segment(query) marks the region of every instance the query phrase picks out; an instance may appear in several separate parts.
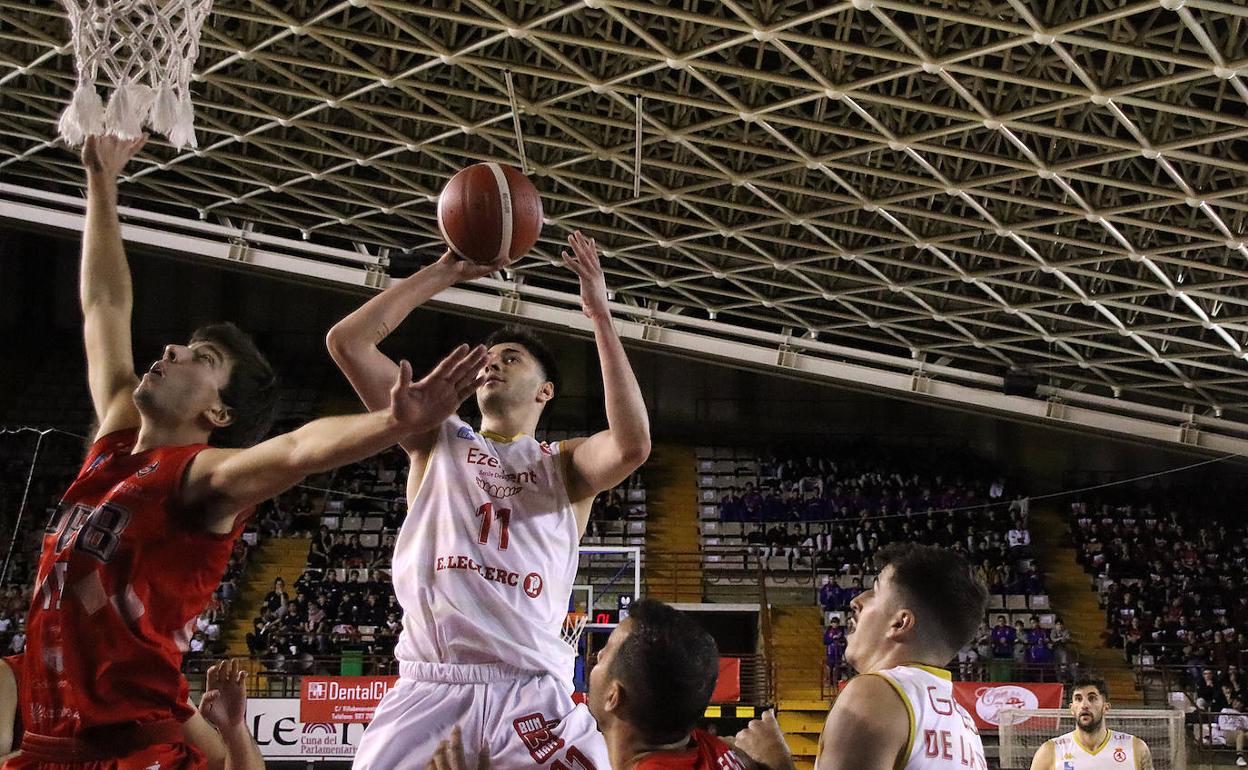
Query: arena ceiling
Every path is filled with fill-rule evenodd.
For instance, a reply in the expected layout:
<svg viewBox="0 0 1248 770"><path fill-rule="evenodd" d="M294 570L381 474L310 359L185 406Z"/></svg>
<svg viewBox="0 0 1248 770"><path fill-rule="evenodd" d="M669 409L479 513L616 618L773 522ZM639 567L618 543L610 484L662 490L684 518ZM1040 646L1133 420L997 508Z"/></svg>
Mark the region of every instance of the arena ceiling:
<svg viewBox="0 0 1248 770"><path fill-rule="evenodd" d="M573 275L557 264L560 244L573 227L598 236L616 301L731 328L764 329L986 374L1024 367L1060 388L1236 418L1248 417L1248 6L1211 0L789 1L323 0L218 0L203 33L196 85L199 150L177 153L159 141L150 142L123 193L137 207L323 243L437 256L434 197L448 176L471 161L494 160L525 167L543 194L549 223L537 249L508 276L530 286L574 292ZM56 119L73 91L73 65L64 13L53 0L0 0L0 182L71 194L82 176L71 153L54 141Z"/></svg>

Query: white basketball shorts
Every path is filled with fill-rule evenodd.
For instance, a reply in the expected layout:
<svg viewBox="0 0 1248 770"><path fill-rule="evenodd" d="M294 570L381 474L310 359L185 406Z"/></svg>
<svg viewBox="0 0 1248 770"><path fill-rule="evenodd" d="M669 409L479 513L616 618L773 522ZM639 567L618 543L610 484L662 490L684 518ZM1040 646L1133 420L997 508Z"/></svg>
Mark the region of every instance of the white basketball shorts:
<svg viewBox="0 0 1248 770"><path fill-rule="evenodd" d="M450 737L451 729L459 724L469 767L476 767L480 751L489 751L492 770L538 769L545 770L610 770L604 738L585 705L574 704L564 686L553 675L520 673L506 667L485 664L465 665L401 662L399 680L383 698L363 736L354 760L353 770L425 770L438 744Z"/></svg>

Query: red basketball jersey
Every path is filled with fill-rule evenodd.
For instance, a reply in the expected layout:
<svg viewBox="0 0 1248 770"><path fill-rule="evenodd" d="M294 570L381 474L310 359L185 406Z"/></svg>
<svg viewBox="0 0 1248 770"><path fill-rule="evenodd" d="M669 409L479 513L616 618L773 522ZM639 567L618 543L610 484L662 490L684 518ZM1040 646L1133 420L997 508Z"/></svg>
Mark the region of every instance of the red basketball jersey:
<svg viewBox="0 0 1248 770"><path fill-rule="evenodd" d="M25 728L32 733L59 738L76 737L80 732L105 725L189 718L188 686L180 671L183 652L188 649L194 622L218 584L245 516L230 535L213 535L178 505L178 495L188 463L207 445L163 446L132 455L138 431L125 429L100 438L91 447L81 469L46 528L31 608L27 618L27 646L21 681Z"/></svg>
<svg viewBox="0 0 1248 770"><path fill-rule="evenodd" d="M691 745L682 750L657 752L643 757L635 766L635 770L744 770L744 765L726 742L700 729L694 729L691 736Z"/></svg>

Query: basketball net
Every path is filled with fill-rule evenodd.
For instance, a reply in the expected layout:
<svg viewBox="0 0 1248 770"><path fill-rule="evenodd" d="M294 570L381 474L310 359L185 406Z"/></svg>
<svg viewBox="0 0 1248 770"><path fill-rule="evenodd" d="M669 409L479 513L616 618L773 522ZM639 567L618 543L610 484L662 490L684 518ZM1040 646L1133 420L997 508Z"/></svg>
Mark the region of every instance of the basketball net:
<svg viewBox="0 0 1248 770"><path fill-rule="evenodd" d="M570 612L566 615L560 634L563 641L573 648L576 648L589 620L589 616L587 613L575 612Z"/></svg>
<svg viewBox="0 0 1248 770"><path fill-rule="evenodd" d="M203 23L211 9L212 0L61 0L68 14L77 74L77 85L71 101L59 120L59 134L72 148L81 145L87 136L108 133L128 140L140 137L145 123L152 131L165 135L174 148L196 147L193 107L189 86L198 52L198 40ZM106 108L96 90L96 82L101 78L112 91Z"/></svg>

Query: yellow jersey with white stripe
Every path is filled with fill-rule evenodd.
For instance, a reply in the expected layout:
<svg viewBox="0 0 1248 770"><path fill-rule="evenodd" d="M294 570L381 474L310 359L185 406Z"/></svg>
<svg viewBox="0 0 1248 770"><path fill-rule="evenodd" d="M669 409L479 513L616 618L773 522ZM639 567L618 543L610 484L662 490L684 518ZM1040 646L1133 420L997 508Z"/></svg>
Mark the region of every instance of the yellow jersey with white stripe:
<svg viewBox="0 0 1248 770"><path fill-rule="evenodd" d="M1095 750L1088 749L1079 741L1076 730L1051 740L1054 750L1054 770L1136 770L1135 736L1121 732L1107 730L1105 737Z"/></svg>
<svg viewBox="0 0 1248 770"><path fill-rule="evenodd" d="M954 699L950 672L942 669L921 665L903 665L875 673L893 687L906 705L910 721L909 739L903 766L899 761L898 770L986 770L983 745L972 716Z"/></svg>

